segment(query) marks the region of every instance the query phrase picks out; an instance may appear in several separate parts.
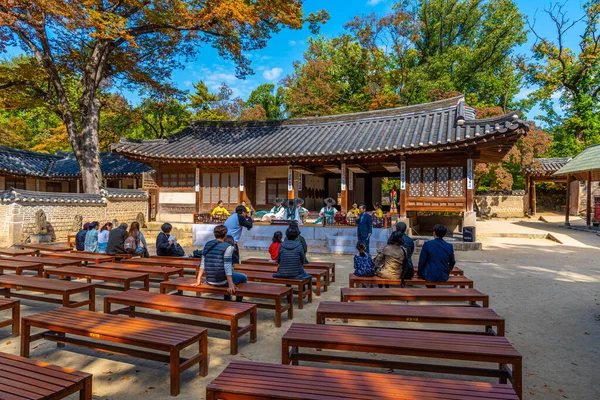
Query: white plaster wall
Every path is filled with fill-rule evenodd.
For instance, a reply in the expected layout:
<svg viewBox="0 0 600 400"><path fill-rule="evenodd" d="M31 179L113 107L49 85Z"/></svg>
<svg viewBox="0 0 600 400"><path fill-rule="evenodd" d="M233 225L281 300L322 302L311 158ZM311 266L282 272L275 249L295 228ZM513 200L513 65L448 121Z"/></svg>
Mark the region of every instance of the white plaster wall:
<svg viewBox="0 0 600 400"><path fill-rule="evenodd" d="M287 173L288 169L287 166L275 166L271 167L256 167L256 204L266 204L266 179L287 178Z"/></svg>
<svg viewBox="0 0 600 400"><path fill-rule="evenodd" d="M165 204L195 204L195 192L160 192L159 197L159 202Z"/></svg>

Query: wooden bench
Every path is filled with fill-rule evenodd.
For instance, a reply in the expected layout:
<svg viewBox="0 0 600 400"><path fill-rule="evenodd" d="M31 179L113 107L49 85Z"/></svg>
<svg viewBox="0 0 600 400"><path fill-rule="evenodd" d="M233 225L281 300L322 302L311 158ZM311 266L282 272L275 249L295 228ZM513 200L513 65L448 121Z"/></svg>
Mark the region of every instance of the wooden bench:
<svg viewBox="0 0 600 400"><path fill-rule="evenodd" d="M43 339L54 341L60 344L67 343L86 348L151 360L170 364L171 383L170 392L173 397L180 393L180 373L199 363L199 376L206 376L208 371L207 332L205 328L132 318L67 308L60 308L46 312L22 318L21 357L29 357L31 343ZM199 352L188 359L181 357L181 351L193 345L198 346ZM31 334L31 328L48 329L36 334ZM105 343L110 342L137 347L136 349ZM72 336L97 339L92 341Z"/></svg>
<svg viewBox="0 0 600 400"><path fill-rule="evenodd" d="M90 311L95 311L95 286L91 284L58 280L54 280L16 275L0 275L0 287L5 289L0 294L8 298L12 297L63 305L61 306L75 308L88 305ZM88 300L77 302L71 300L71 296L80 293L88 293ZM45 294L40 296L20 293L14 293L13 289L17 291L28 291L41 293ZM47 295L60 295L60 299L50 297Z"/></svg>
<svg viewBox="0 0 600 400"><path fill-rule="evenodd" d="M457 267L454 267L450 273L451 276L464 276L464 272L461 268ZM414 267L415 276L417 275L418 271L418 267L416 264Z"/></svg>
<svg viewBox="0 0 600 400"><path fill-rule="evenodd" d="M65 253L43 253L39 256L44 257L78 260L84 265L91 263L99 264L106 262L114 262L114 256L109 255L100 253Z"/></svg>
<svg viewBox="0 0 600 400"><path fill-rule="evenodd" d="M458 381L446 379L435 379L368 372L298 366L281 365L252 362L232 361L223 372L206 387L206 400L222 399L239 400L287 399L292 400L319 399L381 399L389 400L412 399L442 400L459 399L518 400L518 396L510 385L481 382Z"/></svg>
<svg viewBox="0 0 600 400"><path fill-rule="evenodd" d="M426 324L450 324L474 326L485 326L485 333L501 336L505 336L505 320L489 308L471 307L458 307L420 306L385 304L337 302L320 302L316 314L317 324L324 324L327 318L333 319L352 320L364 320L383 321L410 322ZM493 327L498 328L494 332Z"/></svg>
<svg viewBox="0 0 600 400"><path fill-rule="evenodd" d="M112 270L104 270L96 268L78 267L63 267L50 270L44 271L44 277L57 276L69 280L73 278L86 279L89 284L94 280L99 280L113 283L122 284L123 286L99 284L94 285L98 288L126 291L130 289L133 282L142 282L143 285L142 290L149 291L149 275L141 272L131 272Z"/></svg>
<svg viewBox="0 0 600 400"><path fill-rule="evenodd" d="M61 399L80 391L79 400L92 400L92 375L71 369L60 367L50 364L4 353L0 353L0 399L13 400L46 399Z"/></svg>
<svg viewBox="0 0 600 400"><path fill-rule="evenodd" d="M120 260L124 264L149 265L167 267L184 268L184 270L188 270L192 269L194 271L185 271L188 275L192 275L197 276L199 268L201 261L200 259L185 259L177 258L170 260L165 260L157 258L135 258L137 259Z"/></svg>
<svg viewBox="0 0 600 400"><path fill-rule="evenodd" d="M275 311L275 323L276 327L281 327L281 317L283 313L287 311L289 321L293 318L293 291L291 287L275 285L266 285L251 283L239 285L235 294L249 298L266 300L273 303L262 303L253 302L259 308L273 310ZM166 294L171 290L176 290L178 294L183 294L184 291L193 292L200 296L205 293L225 295L227 292L227 287L217 287L206 284L198 286L192 286L196 281L196 279L184 278L180 278L160 283L160 289L161 293ZM283 299L287 299L287 304L283 303Z"/></svg>
<svg viewBox="0 0 600 400"><path fill-rule="evenodd" d="M447 282L431 282L415 275L411 280L405 280L406 286L422 285L449 286L464 288L463 287L473 288L474 284L474 281L464 276L450 276ZM357 287L361 284L401 285L401 279L386 279L375 276L371 277L359 277L351 273L349 276L349 287Z"/></svg>
<svg viewBox="0 0 600 400"><path fill-rule="evenodd" d="M350 301L422 301L445 302L467 302L472 306L477 306L480 301L483 308L489 307L489 296L475 289L435 288L341 288L341 301L345 302Z"/></svg>
<svg viewBox="0 0 600 400"><path fill-rule="evenodd" d="M298 308L303 309L304 298L307 298L308 303L312 303L312 276L304 279L288 278L275 278L272 273L267 272L249 271L243 271L242 273L247 276L248 281L253 282L261 282L280 285L295 286L298 294Z"/></svg>
<svg viewBox="0 0 600 400"><path fill-rule="evenodd" d="M335 263L325 262L318 262L312 261L305 265L305 268L320 269L326 270L328 274L328 278L331 282L335 282L335 271L336 267ZM269 258L249 258L242 261L242 264L274 264Z"/></svg>
<svg viewBox="0 0 600 400"><path fill-rule="evenodd" d="M11 248L0 248L0 255L12 257L22 255L20 256L34 255L37 253L36 250L30 250Z"/></svg>
<svg viewBox="0 0 600 400"><path fill-rule="evenodd" d="M35 244L31 243L29 244L24 244L16 245L24 249L33 250L40 252L69 252L73 249L69 246L63 246L44 243L39 243Z"/></svg>
<svg viewBox="0 0 600 400"><path fill-rule="evenodd" d="M257 306L249 303L225 302L217 300L160 294L155 294L137 290L131 290L126 292L108 296L104 298L104 313L123 314L133 317L138 316L144 318L162 320L170 322L200 326L220 330L228 331L230 335L230 353L234 355L238 353L238 347L239 337L249 332L251 344L257 341ZM192 315L214 319L229 321L229 324L225 324L167 316L160 314L141 312L136 311L137 308L144 308L176 313ZM240 327L240 321L249 315L250 323ZM127 307L112 311L112 304L125 306Z"/></svg>
<svg viewBox="0 0 600 400"><path fill-rule="evenodd" d="M0 321L0 328L7 326L12 326L12 336L19 336L20 318L20 301L10 299L0 298L0 311L11 310L11 318L7 320Z"/></svg>
<svg viewBox="0 0 600 400"><path fill-rule="evenodd" d="M23 271L27 271L27 270L36 272L37 275L41 277L43 273L43 263L34 261L21 261L9 259L0 258L0 275L4 273L4 270L14 270L16 275L22 275Z"/></svg>
<svg viewBox="0 0 600 400"><path fill-rule="evenodd" d="M459 333L436 332L339 325L301 324L293 323L282 339L282 364L296 363L303 361L358 365L394 369L399 369L479 376L498 377L503 384L509 379L520 399L522 394L522 357L505 337L484 335L467 335ZM384 355L394 355L435 359L436 364L419 363L376 359L372 353ZM496 364L498 368L467 367L444 364L439 362L444 359ZM370 353L367 358L334 355L324 350L334 350L346 352ZM299 349L321 349L316 353L302 353Z"/></svg>
<svg viewBox="0 0 600 400"><path fill-rule="evenodd" d="M315 292L316 296L320 296L322 290L326 292L328 290L329 282L327 278L327 271L310 268L305 268L306 272L311 275L314 280ZM251 271L271 273L271 274L276 273L278 268L277 264L271 263L269 265L261 264L234 264L234 268L245 273L245 271Z"/></svg>
<svg viewBox="0 0 600 400"><path fill-rule="evenodd" d="M108 270L112 270L141 273L150 275L149 277L159 278L159 280L150 280L153 282L160 282L169 280L171 276L183 277L184 272L183 268L165 267L146 265L127 264L119 263L104 263L100 264L91 264L87 267Z"/></svg>
<svg viewBox="0 0 600 400"><path fill-rule="evenodd" d="M16 256L11 259L17 261L29 262L33 262L42 263L44 268L48 267L51 268L57 268L69 266L81 266L81 261L77 260L61 258L38 257L32 256Z"/></svg>

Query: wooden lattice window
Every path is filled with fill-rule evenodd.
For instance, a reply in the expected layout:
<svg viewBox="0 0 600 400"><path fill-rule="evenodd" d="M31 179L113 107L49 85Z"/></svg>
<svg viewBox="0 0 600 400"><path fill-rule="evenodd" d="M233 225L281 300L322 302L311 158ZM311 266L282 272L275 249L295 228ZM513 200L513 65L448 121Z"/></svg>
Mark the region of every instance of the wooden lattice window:
<svg viewBox="0 0 600 400"><path fill-rule="evenodd" d="M424 168L410 168L409 173L409 197L464 197L463 181L464 175L464 167L426 167Z"/></svg>
<svg viewBox="0 0 600 400"><path fill-rule="evenodd" d="M463 179L464 171L463 167L451 167L451 178L450 183L451 197L460 197L464 196L463 185Z"/></svg>

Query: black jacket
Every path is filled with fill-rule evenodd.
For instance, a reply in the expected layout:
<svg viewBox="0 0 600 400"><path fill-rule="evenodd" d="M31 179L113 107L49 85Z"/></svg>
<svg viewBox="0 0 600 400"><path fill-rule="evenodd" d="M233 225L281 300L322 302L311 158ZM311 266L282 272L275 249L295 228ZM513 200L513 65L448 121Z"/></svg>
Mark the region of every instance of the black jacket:
<svg viewBox="0 0 600 400"><path fill-rule="evenodd" d="M85 247L85 238L88 231L85 229L81 229L76 235L76 250L80 251L84 251Z"/></svg>
<svg viewBox="0 0 600 400"><path fill-rule="evenodd" d="M112 255L118 254L122 254L126 253L124 246L125 239L127 238L128 234L126 230L119 228L117 228L110 231L106 251L107 254Z"/></svg>
<svg viewBox="0 0 600 400"><path fill-rule="evenodd" d="M168 235L166 235L166 234L162 232L158 234L156 241L156 250L157 256L169 256L173 255L171 250L173 246L169 243L168 239Z"/></svg>

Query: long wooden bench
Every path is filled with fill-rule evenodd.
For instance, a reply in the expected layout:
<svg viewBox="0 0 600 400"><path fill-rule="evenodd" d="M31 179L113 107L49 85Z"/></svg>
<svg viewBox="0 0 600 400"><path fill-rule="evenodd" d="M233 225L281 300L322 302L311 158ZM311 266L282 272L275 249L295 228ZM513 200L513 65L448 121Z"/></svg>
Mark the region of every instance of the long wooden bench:
<svg viewBox="0 0 600 400"><path fill-rule="evenodd" d="M160 321L152 321L66 308L59 308L54 310L22 318L21 357L29 357L31 343L43 339L54 341L60 344L69 343L77 346L161 362L170 364L171 382L170 387L172 396L177 396L180 392L180 373L199 363L199 376L206 376L208 371L207 332L205 328L174 324ZM188 359L181 357L181 352L191 346L197 346L198 353ZM48 329L36 334L31 334L31 328ZM110 342L136 347L136 349L105 343ZM96 339L92 341L70 336L75 336Z"/></svg>
<svg viewBox="0 0 600 400"><path fill-rule="evenodd" d="M481 382L458 381L446 379L437 379L325 368L269 364L253 362L232 361L223 372L206 387L206 400L226 399L230 400L271 399L304 400L309 399L336 399L353 400L374 399L389 400L412 399L443 400L475 399L498 400L517 400L518 396L510 385Z"/></svg>
<svg viewBox="0 0 600 400"><path fill-rule="evenodd" d="M123 314L133 317L138 316L144 318L161 320L174 323L194 325L220 330L228 331L230 335L230 354L237 354L239 338L245 334L250 332L250 342L255 343L257 339L257 309L256 304L232 302L225 302L218 300L150 293L137 290L131 290L126 292L108 296L104 298L104 313ZM224 324L193 319L167 316L161 314L142 312L137 311L137 308L143 308L197 316L220 320L229 321L229 324ZM240 326L240 321L247 316L249 317L249 323L244 326ZM112 311L112 304L125 306L127 307Z"/></svg>
<svg viewBox="0 0 600 400"><path fill-rule="evenodd" d="M273 277L273 274L269 272L265 272L251 271L247 270L242 272L247 276L248 281L253 282L262 282L272 284L291 286L295 286L298 294L298 308L303 310L304 298L307 298L308 303L312 303L312 276L304 279L288 278L279 278Z"/></svg>
<svg viewBox="0 0 600 400"><path fill-rule="evenodd" d="M235 294L248 298L266 300L273 303L263 303L253 302L259 308L273 310L275 311L275 323L276 327L281 327L281 317L283 313L287 311L289 321L293 318L293 291L291 287L275 285L265 285L254 283L240 284ZM198 297L205 293L225 295L227 292L227 287L217 287L206 284L202 284L198 286L193 286L197 279L183 278L179 278L160 283L160 289L161 293L166 294L171 290L175 290L180 296L185 291L195 293ZM282 302L287 298L287 303Z"/></svg>
<svg viewBox="0 0 600 400"><path fill-rule="evenodd" d="M389 321L428 324L450 324L485 327L485 333L501 336L505 336L505 319L498 315L491 308L469 307L459 307L419 306L387 304L361 303L335 302L321 302L317 308L316 317L317 324L325 324L326 319L358 320ZM497 327L495 332L492 328Z"/></svg>
<svg viewBox="0 0 600 400"><path fill-rule="evenodd" d="M320 269L327 271L328 278L331 282L335 282L335 273L336 267L335 263L327 262L318 262L312 261L305 265L305 268ZM270 260L270 258L249 258L242 261L242 264L273 264L273 261Z"/></svg>
<svg viewBox="0 0 600 400"><path fill-rule="evenodd" d="M32 243L27 244L23 244L17 245L18 247L29 250L34 250L38 252L69 252L73 249L68 246L63 246L44 243L38 243L36 244Z"/></svg>
<svg viewBox="0 0 600 400"><path fill-rule="evenodd" d="M132 283L140 281L143 285L142 290L149 291L149 275L141 272L132 272L112 270L104 270L96 268L78 267L64 267L44 271L44 277L56 276L70 280L71 278L86 279L89 284L94 280L122 284L123 286L99 284L95 284L97 288L102 288L107 289L128 291L131 287Z"/></svg>
<svg viewBox="0 0 600 400"><path fill-rule="evenodd" d="M34 256L16 256L11 259L17 261L42 263L44 268L57 268L69 266L81 266L81 261L71 259L59 258L36 257Z"/></svg>
<svg viewBox="0 0 600 400"><path fill-rule="evenodd" d="M9 259L0 258L0 275L4 273L4 270L10 270L15 271L15 275L21 275L25 271L34 271L37 275L41 277L43 273L43 263L34 261L21 261Z"/></svg>
<svg viewBox="0 0 600 400"><path fill-rule="evenodd" d="M20 322L20 301L11 299L0 298L0 311L11 310L11 316L9 319L0 321L0 327L11 326L12 328L12 336L19 336Z"/></svg>
<svg viewBox="0 0 600 400"><path fill-rule="evenodd" d="M303 361L359 365L375 367L467 375L497 377L503 384L509 379L520 399L522 394L522 357L505 337L484 335L467 335L459 333L436 332L339 325L300 324L293 323L282 339L282 364L296 363ZM416 357L435 360L437 364L408 362L377 359L374 354ZM496 364L498 368L469 367L444 364L439 362L444 359ZM364 358L335 355L324 350L334 350L346 352L370 353L368 357ZM321 349L315 353L301 352L300 349Z"/></svg>
<svg viewBox="0 0 600 400"><path fill-rule="evenodd" d="M147 265L126 264L120 263L103 263L101 264L91 264L87 267L108 270L114 270L121 271L142 273L158 279L151 279L151 282L160 282L169 280L172 276L179 277L183 277L184 273L183 268L166 267Z"/></svg>
<svg viewBox="0 0 600 400"><path fill-rule="evenodd" d="M0 288L4 289L0 294L7 298L13 297L62 305L64 307L68 307L75 308L87 305L90 311L95 311L95 287L93 284L38 278L19 275L0 275ZM71 296L81 293L88 293L88 300L76 302L71 300ZM33 295L21 293L19 291L28 291L42 293L44 295ZM60 299L50 297L47 295L60 295Z"/></svg>
<svg viewBox="0 0 600 400"><path fill-rule="evenodd" d="M83 265L88 265L86 264L93 263L98 264L106 262L114 262L115 257L110 255L99 253L82 253L63 252L59 253L43 253L39 256L43 257L69 259L76 260L80 261Z"/></svg>
<svg viewBox="0 0 600 400"><path fill-rule="evenodd" d="M92 400L92 375L71 369L12 355L0 352L0 399L12 400L51 399L61 399L78 392L80 400Z"/></svg>
<svg viewBox="0 0 600 400"><path fill-rule="evenodd" d="M489 308L489 296L475 289L437 288L399 288L342 288L340 292L341 294L341 301L345 302L350 301L418 301L445 302L457 302L462 303L467 302L472 306L478 306L480 301L482 307Z"/></svg>
<svg viewBox="0 0 600 400"><path fill-rule="evenodd" d="M305 268L306 272L311 275L314 280L315 294L320 297L322 291L327 292L329 284L326 271L310 268ZM234 269L242 271L251 271L271 273L271 274L276 273L278 268L277 264L270 263L269 265L261 264L234 264Z"/></svg>
<svg viewBox="0 0 600 400"><path fill-rule="evenodd" d="M34 255L38 252L37 251L32 249L31 250L12 248L0 248L0 255L5 256L13 257L16 256L21 256Z"/></svg>
<svg viewBox="0 0 600 400"><path fill-rule="evenodd" d="M199 268L201 261L200 259L186 259L176 258L171 260L167 260L160 258L137 258L133 259L121 260L121 263L126 264L148 265L168 267L183 268L188 275L192 275L197 276Z"/></svg>
<svg viewBox="0 0 600 400"><path fill-rule="evenodd" d="M474 281L464 276L450 276L447 282L431 282L415 275L411 280L405 280L406 286L425 285L462 287L474 288ZM359 284L368 284L391 285L400 285L402 282L400 278L396 279L386 279L375 276L371 277L360 277L351 273L349 276L349 287L358 287Z"/></svg>

